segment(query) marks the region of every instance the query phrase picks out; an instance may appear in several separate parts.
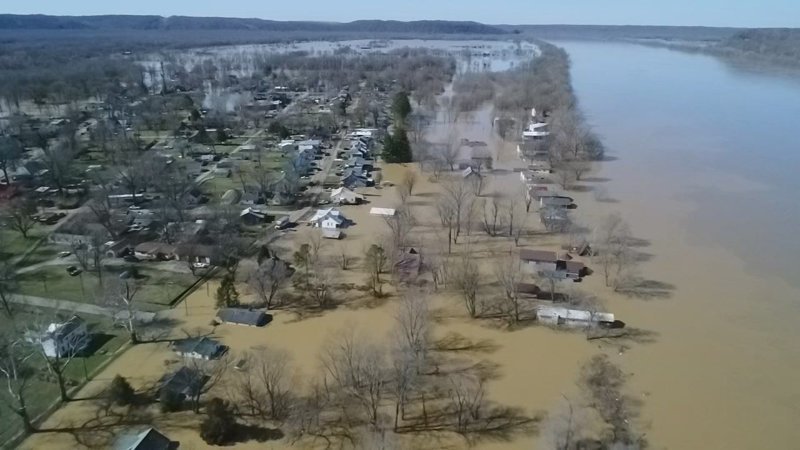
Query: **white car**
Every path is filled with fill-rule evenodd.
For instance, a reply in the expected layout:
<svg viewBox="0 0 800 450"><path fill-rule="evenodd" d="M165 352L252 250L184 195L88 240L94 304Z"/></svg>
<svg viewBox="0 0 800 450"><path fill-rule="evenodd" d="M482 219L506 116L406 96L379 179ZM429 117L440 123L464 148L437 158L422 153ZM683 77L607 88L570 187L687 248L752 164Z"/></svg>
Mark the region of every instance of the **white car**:
<svg viewBox="0 0 800 450"><path fill-rule="evenodd" d="M210 264L205 262L196 262L192 264L192 267L195 269L205 269L210 267Z"/></svg>

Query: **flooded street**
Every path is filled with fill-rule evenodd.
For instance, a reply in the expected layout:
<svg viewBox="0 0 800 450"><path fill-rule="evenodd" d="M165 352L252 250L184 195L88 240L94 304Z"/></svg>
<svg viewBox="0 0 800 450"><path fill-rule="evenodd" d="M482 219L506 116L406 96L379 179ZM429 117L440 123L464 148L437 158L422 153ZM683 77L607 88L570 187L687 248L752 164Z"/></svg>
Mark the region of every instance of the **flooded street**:
<svg viewBox="0 0 800 450"><path fill-rule="evenodd" d="M649 437L656 447L741 449L794 447L800 437L800 386L796 383L800 373L800 331L795 323L800 311L800 245L795 235L800 226L799 196L800 138L796 132L796 118L800 112L800 82L775 76L757 75L736 70L713 58L625 44L556 43L568 50L573 62L573 83L584 112L607 146L609 159L594 176L617 203L579 202L581 214L589 223L609 211L619 211L632 225L636 236L651 242L646 251L655 257L641 267L645 277L676 286L670 298L648 300L613 298L607 304L630 324L656 332L655 343L635 346L619 361L632 376L632 387L645 394L645 419L653 422Z"/></svg>

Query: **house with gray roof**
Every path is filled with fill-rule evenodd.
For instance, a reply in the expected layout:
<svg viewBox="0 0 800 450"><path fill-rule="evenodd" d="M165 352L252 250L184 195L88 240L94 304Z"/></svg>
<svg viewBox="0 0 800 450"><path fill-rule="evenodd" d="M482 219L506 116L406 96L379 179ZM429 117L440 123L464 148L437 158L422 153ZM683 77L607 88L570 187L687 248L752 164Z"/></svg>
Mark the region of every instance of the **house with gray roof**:
<svg viewBox="0 0 800 450"><path fill-rule="evenodd" d="M173 350L180 356L198 359L209 360L218 358L224 354L229 348L213 339L206 337L200 337L198 338L188 338L177 341L173 344Z"/></svg>
<svg viewBox="0 0 800 450"><path fill-rule="evenodd" d="M151 427L139 432L127 432L119 436L113 447L114 450L174 450L179 448L179 442L172 441L154 428Z"/></svg>
<svg viewBox="0 0 800 450"><path fill-rule="evenodd" d="M251 310L240 308L224 308L218 312L217 316L223 323L227 323L247 326L260 327L266 325L271 321L272 317L264 312L257 310Z"/></svg>

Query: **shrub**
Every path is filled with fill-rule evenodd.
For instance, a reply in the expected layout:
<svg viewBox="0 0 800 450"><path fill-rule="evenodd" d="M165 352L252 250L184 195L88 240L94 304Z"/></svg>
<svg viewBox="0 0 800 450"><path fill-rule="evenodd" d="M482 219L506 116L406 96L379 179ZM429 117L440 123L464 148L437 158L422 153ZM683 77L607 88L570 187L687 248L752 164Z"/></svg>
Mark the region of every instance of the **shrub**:
<svg viewBox="0 0 800 450"><path fill-rule="evenodd" d="M114 403L121 406L131 405L135 399L135 392L127 380L123 377L119 375L116 375L111 383L109 391L109 399Z"/></svg>

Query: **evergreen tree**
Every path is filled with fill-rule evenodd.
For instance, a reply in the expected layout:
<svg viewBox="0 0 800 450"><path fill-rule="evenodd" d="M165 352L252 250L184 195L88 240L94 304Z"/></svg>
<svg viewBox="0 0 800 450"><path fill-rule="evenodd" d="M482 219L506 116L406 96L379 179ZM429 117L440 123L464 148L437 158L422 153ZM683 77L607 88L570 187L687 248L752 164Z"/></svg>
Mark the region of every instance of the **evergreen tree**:
<svg viewBox="0 0 800 450"><path fill-rule="evenodd" d="M397 93L394 97L392 105L392 110L395 121L395 125L400 126L404 124L412 109L407 92L402 91Z"/></svg>
<svg viewBox="0 0 800 450"><path fill-rule="evenodd" d="M213 445L220 445L230 443L234 436L236 431L236 423L232 407L228 402L219 398L212 398L206 407L207 417L202 423L200 428L201 436L206 443Z"/></svg>
<svg viewBox="0 0 800 450"><path fill-rule="evenodd" d="M109 390L109 399L114 403L121 406L131 405L135 399L135 391L124 377L117 375L112 380Z"/></svg>
<svg viewBox="0 0 800 450"><path fill-rule="evenodd" d="M216 294L217 308L230 307L235 307L239 305L239 294L236 289L233 277L230 274L226 274L223 278L217 290Z"/></svg>
<svg viewBox="0 0 800 450"><path fill-rule="evenodd" d="M391 163L407 163L412 161L412 153L410 143L405 128L399 127L395 129L394 134L386 137L384 144L383 157L386 162Z"/></svg>

